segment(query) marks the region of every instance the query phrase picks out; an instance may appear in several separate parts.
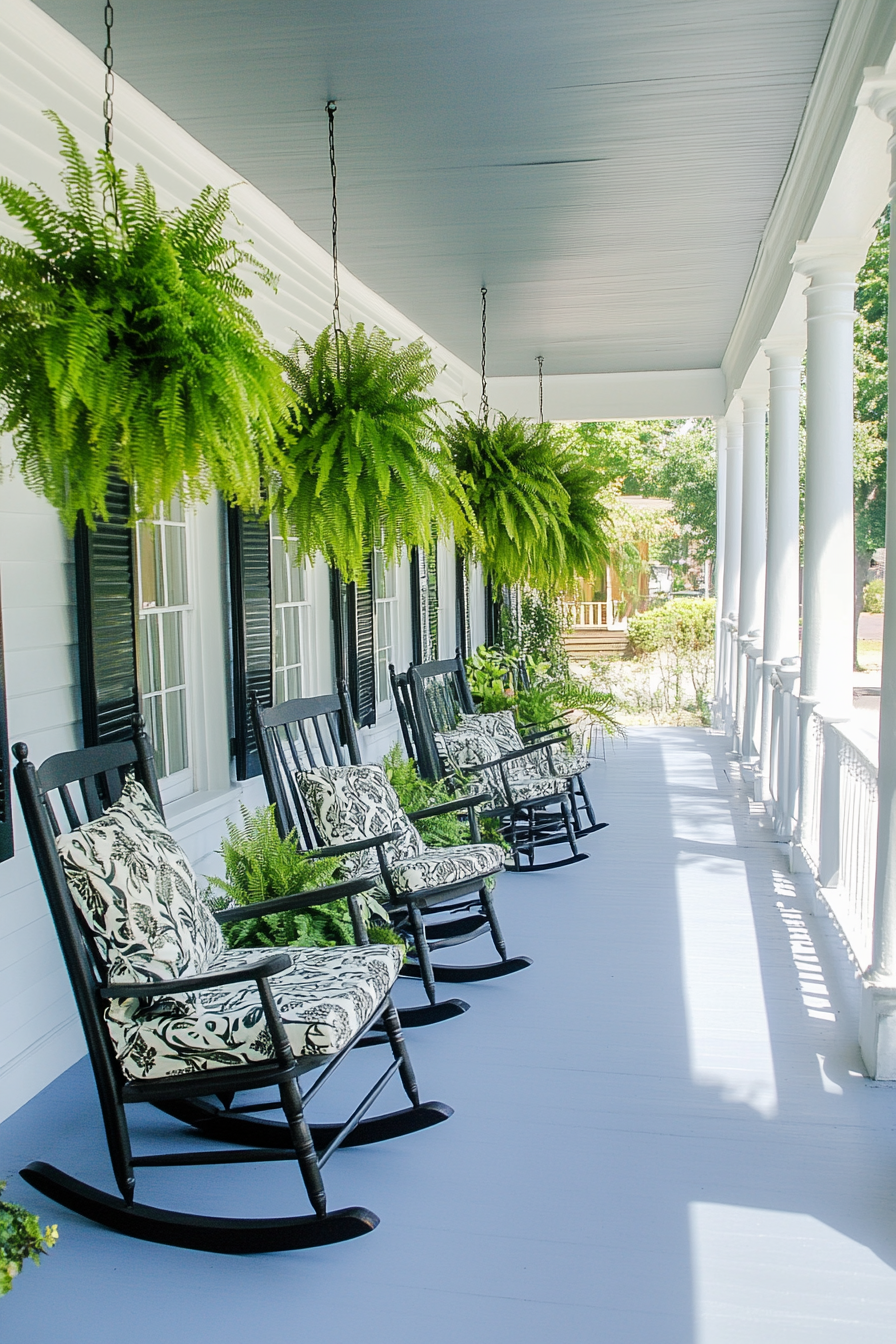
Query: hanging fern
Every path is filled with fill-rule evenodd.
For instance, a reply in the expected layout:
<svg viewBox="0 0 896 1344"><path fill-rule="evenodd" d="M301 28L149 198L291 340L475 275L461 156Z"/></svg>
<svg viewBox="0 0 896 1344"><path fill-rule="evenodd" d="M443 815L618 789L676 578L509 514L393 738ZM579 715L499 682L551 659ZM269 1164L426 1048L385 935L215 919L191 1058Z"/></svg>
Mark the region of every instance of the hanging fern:
<svg viewBox="0 0 896 1344"><path fill-rule="evenodd" d="M435 414L438 402L429 392L437 371L422 340L401 348L378 327L367 332L361 322L338 337L338 356L332 328L325 329L313 344L300 339L284 362L297 403L285 446L292 478L272 495L274 511L288 524L306 556L320 552L350 580L363 580L365 554L379 545L393 558L405 547L430 545L433 533L464 535L471 525L469 505L441 436Z"/></svg>
<svg viewBox="0 0 896 1344"><path fill-rule="evenodd" d="M0 237L0 429L12 432L24 480L56 506L70 532L81 512L92 526L95 515L104 516L107 483L114 472L134 487L135 513L144 517L178 490L187 501L205 498L214 485L226 499L251 507L259 503L260 462L282 466L276 433L290 399L278 359L263 341L260 327L242 301L253 293L236 269L249 263L259 278L272 286L275 277L221 232L229 212L229 193L206 187L186 210L161 213L152 184L139 166L132 186L106 150L100 151L92 171L71 132L53 112L47 113L59 132L67 209L61 208L37 185L30 190L0 178L0 203L34 240L31 245ZM117 217L105 214L101 200L104 192L116 201Z"/></svg>
<svg viewBox="0 0 896 1344"><path fill-rule="evenodd" d="M549 423L536 423L499 414L493 425L483 424L464 411L446 433L457 471L464 484L482 539L478 550L484 566L497 584L525 584L551 593L567 585L578 575L595 573L606 562L607 544L602 525L606 512L595 497L601 481L586 459L564 446Z"/></svg>
<svg viewBox="0 0 896 1344"><path fill-rule="evenodd" d="M464 485L482 537L479 552L484 566L498 584L528 583L548 589L557 584L557 557L564 554L563 526L568 514L568 496L557 476L557 451L548 426L499 415L493 426L481 424L463 411L446 434L456 467Z"/></svg>
<svg viewBox="0 0 896 1344"><path fill-rule="evenodd" d="M578 577L588 577L604 572L609 558L610 543L606 530L608 511L598 496L605 482L602 473L584 456L571 448L561 452L556 465L557 478L567 495L567 512L560 525L563 546L551 552L548 561L555 574L555 587L570 587ZM549 547L554 540L553 532L547 539Z"/></svg>

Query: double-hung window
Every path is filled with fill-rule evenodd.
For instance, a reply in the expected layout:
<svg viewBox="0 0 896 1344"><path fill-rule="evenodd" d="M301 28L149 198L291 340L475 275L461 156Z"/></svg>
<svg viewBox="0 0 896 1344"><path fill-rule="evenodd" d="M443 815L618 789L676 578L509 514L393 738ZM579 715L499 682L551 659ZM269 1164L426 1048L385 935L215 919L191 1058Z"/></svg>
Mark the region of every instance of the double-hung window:
<svg viewBox="0 0 896 1344"><path fill-rule="evenodd" d="M274 623L274 702L279 703L308 694L308 670L310 610L307 564L298 556L297 537L283 538L272 519L271 544L272 596Z"/></svg>
<svg viewBox="0 0 896 1344"><path fill-rule="evenodd" d="M388 564L384 552L379 549L374 549L372 566L375 609L375 637L376 699L379 704L391 704L391 689L389 675L389 664L393 662L397 631L397 615L396 566Z"/></svg>
<svg viewBox="0 0 896 1344"><path fill-rule="evenodd" d="M168 799L191 791L187 691L187 662L186 629L189 600L187 568L187 525L181 501L175 497L168 505L159 507L151 520L137 524L138 665L143 714L154 749L158 776L169 780Z"/></svg>

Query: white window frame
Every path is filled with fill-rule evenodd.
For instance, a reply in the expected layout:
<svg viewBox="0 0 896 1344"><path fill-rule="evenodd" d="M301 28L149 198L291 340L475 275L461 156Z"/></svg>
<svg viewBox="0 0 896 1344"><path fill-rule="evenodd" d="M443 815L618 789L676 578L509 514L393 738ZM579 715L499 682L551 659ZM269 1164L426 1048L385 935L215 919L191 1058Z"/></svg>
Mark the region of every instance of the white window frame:
<svg viewBox="0 0 896 1344"><path fill-rule="evenodd" d="M169 519L167 506L160 506L155 512L152 520L137 523L138 663L143 645L143 629L152 621L158 628L160 687L147 692L141 683L141 710L151 735L153 720L148 701L161 701L165 735L165 759L158 775L162 800L165 805L193 793L193 770L194 750L192 723L191 639L193 575L190 512L181 506L182 520ZM180 529L184 538L183 566L186 601L181 603L144 602L142 532L150 526L160 533L161 576L164 598L168 597L169 563L168 549L165 544L165 529ZM177 693L182 693L186 767L168 773L168 733L167 700ZM183 680L170 686L166 685L167 671L165 656L166 616L179 615L179 626Z"/></svg>
<svg viewBox="0 0 896 1344"><path fill-rule="evenodd" d="M398 633L398 561L388 562L383 550L376 548L373 553L372 574L374 605L374 639L375 651L374 668L377 706L391 709L393 704L388 666L394 662Z"/></svg>
<svg viewBox="0 0 896 1344"><path fill-rule="evenodd" d="M312 693L310 671L312 602L310 596L313 578L310 567L305 559L299 560L289 551L298 544L298 538L290 534L285 539L272 518L270 539L271 553L271 593L273 628L272 651L273 700L275 704ZM278 652L288 649L288 622L294 622L295 645L298 652L298 661L288 662L278 657ZM283 554L287 596L278 600L277 588L278 562L278 546ZM290 687L290 672L299 676L293 676L294 685ZM301 596L295 596L295 587L300 587Z"/></svg>

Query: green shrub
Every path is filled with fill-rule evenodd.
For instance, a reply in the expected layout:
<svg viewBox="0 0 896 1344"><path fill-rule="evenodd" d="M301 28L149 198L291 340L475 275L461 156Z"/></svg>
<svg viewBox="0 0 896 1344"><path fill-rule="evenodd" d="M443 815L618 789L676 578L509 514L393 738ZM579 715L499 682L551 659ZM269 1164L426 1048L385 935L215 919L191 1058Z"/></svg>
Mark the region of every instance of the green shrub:
<svg viewBox="0 0 896 1344"><path fill-rule="evenodd" d="M883 579L873 579L864 588L863 612L874 614L882 614L884 609L884 598L885 588Z"/></svg>
<svg viewBox="0 0 896 1344"><path fill-rule="evenodd" d="M37 1217L18 1205L0 1200L0 1297L9 1292L26 1259L38 1264L40 1256L50 1250L58 1239L57 1225L46 1226L42 1233ZM0 1195L7 1184L0 1180Z"/></svg>
<svg viewBox="0 0 896 1344"><path fill-rule="evenodd" d="M209 892L214 908L221 909L283 897L331 884L335 880L339 864L338 856L321 858L299 852L295 831L282 839L277 830L273 805L253 812L242 806L243 826L227 822L227 835L219 851L225 862L226 878L210 877ZM251 917L223 925L223 934L229 947L323 946L352 945L355 941L347 900L343 898L321 906ZM368 892L358 897L368 927L374 915L388 923L386 911ZM224 893L215 899L213 891Z"/></svg>
<svg viewBox="0 0 896 1344"><path fill-rule="evenodd" d="M453 794L444 780L425 780L421 778L413 761L405 758L400 744L396 743L383 759L383 767L404 811L409 812L452 800ZM415 824L426 845L438 847L466 844L470 842L469 830L464 812L422 819Z"/></svg>
<svg viewBox="0 0 896 1344"><path fill-rule="evenodd" d="M709 649L713 646L715 631L715 602L711 599L683 599L670 601L629 617L629 638L634 652L639 655L663 652L677 653L682 655Z"/></svg>

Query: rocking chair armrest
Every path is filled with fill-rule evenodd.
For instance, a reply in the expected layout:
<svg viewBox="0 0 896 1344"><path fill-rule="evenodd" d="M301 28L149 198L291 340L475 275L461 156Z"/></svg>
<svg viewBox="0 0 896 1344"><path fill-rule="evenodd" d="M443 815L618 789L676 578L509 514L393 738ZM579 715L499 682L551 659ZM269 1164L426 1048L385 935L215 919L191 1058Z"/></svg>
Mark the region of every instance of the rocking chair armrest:
<svg viewBox="0 0 896 1344"><path fill-rule="evenodd" d="M522 735L525 742L530 743L540 739L540 745L549 745L543 740L550 737L553 741L560 742L568 740L568 729L559 726L545 729L526 729Z"/></svg>
<svg viewBox="0 0 896 1344"><path fill-rule="evenodd" d="M335 857L360 851L394 841L400 837L397 829L380 835L355 841L341 843L314 849L309 856L314 858L325 857Z"/></svg>
<svg viewBox="0 0 896 1344"><path fill-rule="evenodd" d="M364 876L293 894L260 902L237 906L213 912L215 919L222 924L290 910L300 910L308 907L325 905L340 899L360 894L375 887L375 878Z"/></svg>
<svg viewBox="0 0 896 1344"><path fill-rule="evenodd" d="M407 813L408 818L412 821L424 818L445 814L450 812L464 810L482 803L488 802L490 796L485 793L477 793L467 795L438 804L433 805Z"/></svg>
<svg viewBox="0 0 896 1344"><path fill-rule="evenodd" d="M253 979L258 981L280 973L292 966L291 957L286 953L280 952L268 956L252 965L176 979L151 982L121 982L99 987L100 997L109 999L148 998L166 995L188 993Z"/></svg>

